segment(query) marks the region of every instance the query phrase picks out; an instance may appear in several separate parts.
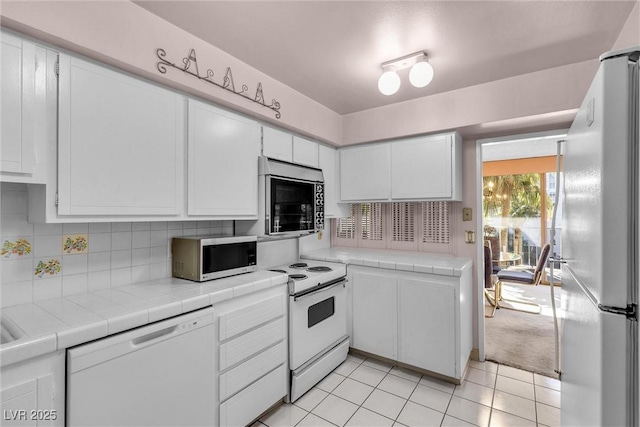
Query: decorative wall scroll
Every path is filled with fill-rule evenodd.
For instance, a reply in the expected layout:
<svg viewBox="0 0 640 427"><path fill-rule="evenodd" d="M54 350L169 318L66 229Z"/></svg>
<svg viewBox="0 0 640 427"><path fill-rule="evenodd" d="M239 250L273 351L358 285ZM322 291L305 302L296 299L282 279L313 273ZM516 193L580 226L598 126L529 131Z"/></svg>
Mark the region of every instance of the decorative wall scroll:
<svg viewBox="0 0 640 427"><path fill-rule="evenodd" d="M261 105L274 111L276 119L280 119L281 115L280 109L281 105L277 100L272 99L271 104L267 105L264 100L263 88L260 82L257 85L255 97L248 96L248 86L243 84L240 90L236 90L231 69L228 66L221 84L213 80L214 73L211 69L207 69L205 75L200 75L196 55L195 49L191 49L188 56L182 59L183 66L179 66L165 59L166 53L164 49L159 48L156 52L157 56L160 60L157 64L157 68L159 72L165 74L167 71L167 66L172 67L191 75L205 82L209 83L243 97L251 101Z"/></svg>

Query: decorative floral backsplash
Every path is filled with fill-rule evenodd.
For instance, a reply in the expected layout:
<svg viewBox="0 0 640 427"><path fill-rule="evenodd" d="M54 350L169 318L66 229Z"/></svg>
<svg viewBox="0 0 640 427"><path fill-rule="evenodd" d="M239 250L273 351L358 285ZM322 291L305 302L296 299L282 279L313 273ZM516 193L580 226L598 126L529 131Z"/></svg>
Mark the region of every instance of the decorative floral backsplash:
<svg viewBox="0 0 640 427"><path fill-rule="evenodd" d="M60 261L56 259L51 259L47 262L39 261L35 269L34 274L39 277L43 277L46 275L52 276L56 275L61 272L62 269Z"/></svg>
<svg viewBox="0 0 640 427"><path fill-rule="evenodd" d="M21 238L13 242L5 240L2 248L0 251L0 255L8 258L12 256L12 255L21 256L31 253L31 245L29 241L25 239Z"/></svg>
<svg viewBox="0 0 640 427"><path fill-rule="evenodd" d="M87 252L88 247L88 243L87 236L83 234L78 235L63 235L63 251L68 254L78 254Z"/></svg>

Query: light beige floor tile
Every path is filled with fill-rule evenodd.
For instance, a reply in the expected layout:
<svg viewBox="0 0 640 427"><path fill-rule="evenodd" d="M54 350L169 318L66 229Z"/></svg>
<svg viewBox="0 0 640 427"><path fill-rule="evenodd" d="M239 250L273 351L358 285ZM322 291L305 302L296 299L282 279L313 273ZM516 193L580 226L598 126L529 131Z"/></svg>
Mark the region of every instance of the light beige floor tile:
<svg viewBox="0 0 640 427"><path fill-rule="evenodd" d="M539 386L535 386L535 400L546 405L553 406L557 408L561 408L561 392L547 388Z"/></svg>
<svg viewBox="0 0 640 427"><path fill-rule="evenodd" d="M357 410L359 406L333 395L328 395L312 412L312 413L338 426L344 426L345 424Z"/></svg>
<svg viewBox="0 0 640 427"><path fill-rule="evenodd" d="M331 373L316 385L316 387L330 393L346 378L343 376L335 373Z"/></svg>
<svg viewBox="0 0 640 427"><path fill-rule="evenodd" d="M396 419L406 403L406 399L401 398L381 390L375 389L362 405L364 407L391 419Z"/></svg>
<svg viewBox="0 0 640 427"><path fill-rule="evenodd" d="M375 388L350 378L346 378L340 385L333 390L332 394L333 394L358 405L360 405L364 402L374 389Z"/></svg>
<svg viewBox="0 0 640 427"><path fill-rule="evenodd" d="M454 392L455 386L454 384L424 375L420 380L420 384L434 388L438 390L452 394Z"/></svg>
<svg viewBox="0 0 640 427"><path fill-rule="evenodd" d="M389 373L393 375L397 376L416 382L416 383L420 381L422 374L402 367L394 366Z"/></svg>
<svg viewBox="0 0 640 427"><path fill-rule="evenodd" d="M467 381L466 381L455 388L454 395L487 406L491 406L493 399L494 389L482 385Z"/></svg>
<svg viewBox="0 0 640 427"><path fill-rule="evenodd" d="M311 413L310 413L301 421L295 427L331 427L335 426L335 425Z"/></svg>
<svg viewBox="0 0 640 427"><path fill-rule="evenodd" d="M481 362L473 360L469 360L469 366L471 367L489 372L497 373L498 369L498 364L489 361Z"/></svg>
<svg viewBox="0 0 640 427"><path fill-rule="evenodd" d="M444 418L444 414L410 401L409 400L396 420L400 423L410 427L421 426L439 426Z"/></svg>
<svg viewBox="0 0 640 427"><path fill-rule="evenodd" d="M348 376L361 364L354 361L349 360L347 359L332 372L345 376Z"/></svg>
<svg viewBox="0 0 640 427"><path fill-rule="evenodd" d="M440 412L445 413L451 399L451 394L444 392L422 385L418 384L409 399L409 400Z"/></svg>
<svg viewBox="0 0 640 427"><path fill-rule="evenodd" d="M387 375L380 383L377 388L390 393L401 397L407 399L412 393L416 387L417 383L409 380L391 375Z"/></svg>
<svg viewBox="0 0 640 427"><path fill-rule="evenodd" d="M491 408L487 406L455 396L453 396L451 401L447 410L447 415L454 417L478 426L484 427L488 426L490 416Z"/></svg>
<svg viewBox="0 0 640 427"><path fill-rule="evenodd" d="M500 391L496 390L494 394L493 408L514 415L534 421L536 421L535 401L531 400Z"/></svg>
<svg viewBox="0 0 640 427"><path fill-rule="evenodd" d="M496 409L493 409L491 414L490 427L536 427L536 423L532 421L507 413L500 411Z"/></svg>
<svg viewBox="0 0 640 427"><path fill-rule="evenodd" d="M506 376L515 379L526 382L533 383L533 373L504 365L499 365L498 371L498 375Z"/></svg>
<svg viewBox="0 0 640 427"><path fill-rule="evenodd" d="M561 409L539 403L536 403L537 419L539 424L542 424L551 427L556 427L560 426L560 419Z"/></svg>
<svg viewBox="0 0 640 427"><path fill-rule="evenodd" d="M371 386L376 387L382 380L387 374L379 370L363 364L361 365L352 372L349 377L355 380L362 382Z"/></svg>
<svg viewBox="0 0 640 427"><path fill-rule="evenodd" d="M392 369L393 365L374 359L366 359L363 363L366 365L379 370L383 371L387 373Z"/></svg>
<svg viewBox="0 0 640 427"><path fill-rule="evenodd" d="M557 379L544 376L534 373L534 382L536 385L552 389L557 391L561 391L561 381Z"/></svg>
<svg viewBox="0 0 640 427"><path fill-rule="evenodd" d="M360 427L392 427L394 420L385 417L369 410L361 407L356 412L350 419L345 426Z"/></svg>
<svg viewBox="0 0 640 427"><path fill-rule="evenodd" d="M535 401L534 384L523 381L500 375L497 376L495 389L522 397Z"/></svg>
<svg viewBox="0 0 640 427"><path fill-rule="evenodd" d="M462 420L453 417L449 415L445 415L445 416L441 425L441 427L459 427L474 426L474 424L468 423Z"/></svg>
<svg viewBox="0 0 640 427"><path fill-rule="evenodd" d="M318 388L314 387L306 393L296 401L293 403L297 406L308 411L310 411L318 405L323 399L327 397L329 393L325 391Z"/></svg>
<svg viewBox="0 0 640 427"><path fill-rule="evenodd" d="M292 404L284 404L276 408L261 419L259 421L270 427L289 427L294 426L304 418L308 413L308 412Z"/></svg>
<svg viewBox="0 0 640 427"><path fill-rule="evenodd" d="M473 368L468 368L466 375L465 380L488 387L493 388L495 385L497 375L494 373L481 370Z"/></svg>
<svg viewBox="0 0 640 427"><path fill-rule="evenodd" d="M350 353L349 355L348 353L347 360L348 360L361 364L366 358L360 355Z"/></svg>

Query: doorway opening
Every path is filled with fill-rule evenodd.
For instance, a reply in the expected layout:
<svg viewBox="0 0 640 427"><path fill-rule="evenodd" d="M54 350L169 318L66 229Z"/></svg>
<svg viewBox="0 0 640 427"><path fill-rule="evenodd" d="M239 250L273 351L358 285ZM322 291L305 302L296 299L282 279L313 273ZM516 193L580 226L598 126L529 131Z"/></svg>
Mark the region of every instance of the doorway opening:
<svg viewBox="0 0 640 427"><path fill-rule="evenodd" d="M550 280L548 268L542 270L541 279L537 285L502 281L499 292L496 292L496 273L501 270L534 272L546 244L550 243L550 255L561 252L561 193L559 199L555 242L550 242L550 231L555 197L556 181L562 177L556 175L556 161L557 141L563 138L567 131L557 131L478 141L478 155L481 167L478 173L480 192L479 196L482 219L481 229L482 243L490 248L491 263L484 264L484 247L479 264L490 268L492 275L482 277L480 295L485 293L484 308L486 316L495 311L494 317L484 317L484 347L485 359L552 377L558 377L554 372L555 339L549 286ZM497 310L493 307L492 300L498 294L503 297ZM560 304L560 291L556 286L555 298L558 308Z"/></svg>

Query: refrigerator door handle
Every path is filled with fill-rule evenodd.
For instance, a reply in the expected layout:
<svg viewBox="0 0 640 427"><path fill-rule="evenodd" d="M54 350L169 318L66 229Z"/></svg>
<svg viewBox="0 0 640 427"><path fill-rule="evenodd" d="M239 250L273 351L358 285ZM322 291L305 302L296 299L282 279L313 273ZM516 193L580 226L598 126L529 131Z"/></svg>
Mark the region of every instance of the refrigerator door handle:
<svg viewBox="0 0 640 427"><path fill-rule="evenodd" d="M628 304L626 308L615 307L602 305L603 304L598 304L598 309L604 312L621 315L627 316L627 319L633 320L637 320L637 308L636 304Z"/></svg>
<svg viewBox="0 0 640 427"><path fill-rule="evenodd" d="M570 266L566 261L563 261L565 271L569 273L577 284L592 303L593 305L597 307L600 311L613 314L623 315L630 320L637 320L637 304L629 304L625 307L620 307L606 306L598 302L595 296L590 291L585 284L582 283L576 276Z"/></svg>

